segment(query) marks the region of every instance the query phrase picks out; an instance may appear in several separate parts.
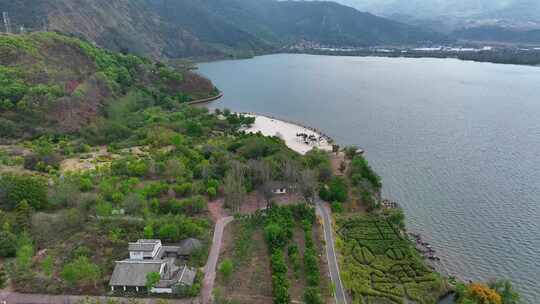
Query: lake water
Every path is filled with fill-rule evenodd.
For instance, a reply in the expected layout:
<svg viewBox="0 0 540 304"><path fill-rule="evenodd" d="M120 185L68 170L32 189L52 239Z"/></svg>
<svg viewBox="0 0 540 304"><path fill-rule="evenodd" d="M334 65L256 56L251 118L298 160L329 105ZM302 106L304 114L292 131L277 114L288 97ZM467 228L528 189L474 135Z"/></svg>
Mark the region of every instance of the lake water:
<svg viewBox="0 0 540 304"><path fill-rule="evenodd" d="M540 304L540 68L534 67L467 62L450 59L362 58L300 55L269 55L246 60L213 62L200 64L200 73L209 77L225 93L225 97L213 105L234 110L263 113L303 123L323 130L342 145L355 144L367 150L367 158L383 178L385 196L401 203L405 210L410 230L421 233L438 251L443 267L450 273L466 279L487 280L496 277L510 278L523 294L525 303Z"/></svg>

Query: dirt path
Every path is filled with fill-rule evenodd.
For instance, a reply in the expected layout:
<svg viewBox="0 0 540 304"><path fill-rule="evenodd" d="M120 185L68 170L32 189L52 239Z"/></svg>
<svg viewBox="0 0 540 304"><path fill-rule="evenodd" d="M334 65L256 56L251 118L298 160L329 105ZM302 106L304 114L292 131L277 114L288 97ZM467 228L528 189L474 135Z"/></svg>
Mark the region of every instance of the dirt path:
<svg viewBox="0 0 540 304"><path fill-rule="evenodd" d="M223 234L225 226L232 222L234 218L229 216L230 217L224 217L217 220L215 227L212 245L208 259L207 263L204 269L205 274L202 288L201 292L201 296L202 304L208 304L212 303L212 293L214 286L216 275L216 268L219 257L222 244Z"/></svg>
<svg viewBox="0 0 540 304"><path fill-rule="evenodd" d="M223 197L208 203L208 209L212 217L216 222L221 219L227 216L228 216L226 210L223 209L224 201Z"/></svg>

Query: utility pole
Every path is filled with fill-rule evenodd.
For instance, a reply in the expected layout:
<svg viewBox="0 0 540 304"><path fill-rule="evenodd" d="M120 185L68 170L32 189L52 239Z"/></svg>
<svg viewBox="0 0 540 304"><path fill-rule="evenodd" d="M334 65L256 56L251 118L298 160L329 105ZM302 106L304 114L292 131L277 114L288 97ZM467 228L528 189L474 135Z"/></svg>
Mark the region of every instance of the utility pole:
<svg viewBox="0 0 540 304"><path fill-rule="evenodd" d="M2 12L2 15L5 28L5 32L9 34L10 32L11 34L11 24L8 12L4 12L6 11Z"/></svg>

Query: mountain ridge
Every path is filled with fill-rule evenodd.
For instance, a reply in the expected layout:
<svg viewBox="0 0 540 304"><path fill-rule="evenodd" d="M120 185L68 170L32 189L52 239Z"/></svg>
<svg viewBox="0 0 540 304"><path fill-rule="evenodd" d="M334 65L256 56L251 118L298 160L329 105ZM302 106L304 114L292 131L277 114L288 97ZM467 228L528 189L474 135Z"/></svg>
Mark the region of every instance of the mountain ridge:
<svg viewBox="0 0 540 304"><path fill-rule="evenodd" d="M122 0L104 1L90 0L86 1L70 0L33 0L30 5L28 0L0 0L0 7L9 13L15 29L23 26L29 30L52 30L80 37L112 50L129 52L154 58L217 57L230 57L247 56L274 51L286 45L306 40L321 44L355 46L390 44L414 44L445 39L441 35L359 11L333 2L323 1L306 2L263 0L184 0L180 1L162 0Z"/></svg>

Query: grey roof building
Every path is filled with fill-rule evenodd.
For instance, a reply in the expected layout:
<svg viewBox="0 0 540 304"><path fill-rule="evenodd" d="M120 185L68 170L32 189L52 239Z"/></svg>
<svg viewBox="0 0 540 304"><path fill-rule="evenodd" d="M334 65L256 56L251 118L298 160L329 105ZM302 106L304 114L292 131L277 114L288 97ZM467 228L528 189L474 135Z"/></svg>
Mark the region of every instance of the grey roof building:
<svg viewBox="0 0 540 304"><path fill-rule="evenodd" d="M129 243L128 247L130 258L122 261L117 261L109 283L112 291L118 290L139 292L140 291L146 290L147 276L150 273L155 272L160 274L160 281L152 288L151 292L156 293L172 293L175 287L189 286L193 285L196 275L196 271L186 266L178 267L175 263L177 257L180 250L179 246L163 246L160 240L138 240L137 242Z"/></svg>

